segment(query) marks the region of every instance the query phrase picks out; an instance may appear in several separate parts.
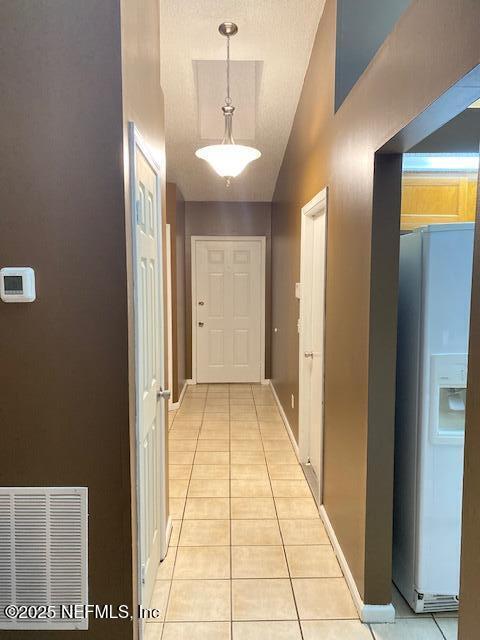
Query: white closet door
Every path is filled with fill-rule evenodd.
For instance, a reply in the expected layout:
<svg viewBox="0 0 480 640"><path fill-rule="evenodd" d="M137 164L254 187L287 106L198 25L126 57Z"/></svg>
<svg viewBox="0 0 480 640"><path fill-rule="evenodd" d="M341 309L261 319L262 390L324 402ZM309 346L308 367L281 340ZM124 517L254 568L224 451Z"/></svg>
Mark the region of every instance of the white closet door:
<svg viewBox="0 0 480 640"><path fill-rule="evenodd" d="M322 500L323 460L324 375L325 292L327 237L327 190L325 189L302 208L301 221L301 271L299 340L299 448L301 461L305 465L306 475L319 504Z"/></svg>
<svg viewBox="0 0 480 640"><path fill-rule="evenodd" d="M196 307L196 327L197 382L201 383L230 382L259 382L261 377L262 346L261 333L262 326L263 290L262 247L261 240L212 240L196 241L196 262L195 266L196 300L191 301Z"/></svg>
<svg viewBox="0 0 480 640"><path fill-rule="evenodd" d="M160 521L161 495L161 442L163 410L157 399L157 393L163 378L163 355L159 346L163 343L160 314L162 302L159 278L161 274L159 198L157 187L157 176L142 153L137 148L136 158L136 317L138 408L138 447L140 515L139 529L142 578L141 604L148 606L152 595L161 551Z"/></svg>
<svg viewBox="0 0 480 640"><path fill-rule="evenodd" d="M311 312L310 325L311 347L312 357L308 359L309 366L307 370L309 375L310 403L310 450L309 454L310 462L317 478L321 477L321 461L323 418L324 341L325 286L326 215L320 215L312 219L311 301Z"/></svg>

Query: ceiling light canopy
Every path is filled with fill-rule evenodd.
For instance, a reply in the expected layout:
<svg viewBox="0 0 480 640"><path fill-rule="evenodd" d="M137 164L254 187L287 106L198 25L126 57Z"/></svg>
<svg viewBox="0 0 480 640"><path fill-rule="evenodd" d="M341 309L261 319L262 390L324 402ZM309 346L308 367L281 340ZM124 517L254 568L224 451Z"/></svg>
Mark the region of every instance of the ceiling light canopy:
<svg viewBox="0 0 480 640"><path fill-rule="evenodd" d="M230 94L230 37L237 33L239 27L231 22L224 22L219 27L219 32L227 38L226 78L227 92L224 105L222 109L225 121L225 133L221 144L209 145L198 149L194 155L208 162L218 175L225 178L227 187L230 185L231 179L238 176L248 164L261 156L261 152L252 147L235 144L232 133L232 122L235 109Z"/></svg>

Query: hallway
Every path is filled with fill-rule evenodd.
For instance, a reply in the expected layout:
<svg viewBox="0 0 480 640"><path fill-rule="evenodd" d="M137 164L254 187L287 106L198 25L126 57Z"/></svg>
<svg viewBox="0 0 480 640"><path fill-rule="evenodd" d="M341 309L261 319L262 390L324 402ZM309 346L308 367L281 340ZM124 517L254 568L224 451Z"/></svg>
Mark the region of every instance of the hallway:
<svg viewBox="0 0 480 640"><path fill-rule="evenodd" d="M456 636L456 617L415 616L396 590L393 596L398 620L394 625L364 625L360 622L346 584L269 387L245 384L226 385L213 384L189 386L180 409L170 413L169 442L169 473L170 505L173 527L168 554L159 569L151 606L162 611L159 620L147 624L146 640L374 640L403 640L414 637L423 640L450 640Z"/></svg>
<svg viewBox="0 0 480 640"><path fill-rule="evenodd" d="M257 639L296 640L301 638L300 622L305 640L313 640L335 630L335 637L371 639L370 632L357 620L357 613L271 393L265 385L191 385L180 408L174 417L169 432L170 508L174 523L169 552L159 571L152 605L160 609L165 620L163 633L159 622L148 624L148 638L170 640L180 638L218 640L230 638L231 629L235 640Z"/></svg>
<svg viewBox="0 0 480 640"><path fill-rule="evenodd" d="M480 429L480 38L480 0L181 0L124 0L105 2L3 0L0 4L2 123L0 310L2 377L0 469L0 639L69 638L75 630L83 640L479 640L480 584Z"/></svg>

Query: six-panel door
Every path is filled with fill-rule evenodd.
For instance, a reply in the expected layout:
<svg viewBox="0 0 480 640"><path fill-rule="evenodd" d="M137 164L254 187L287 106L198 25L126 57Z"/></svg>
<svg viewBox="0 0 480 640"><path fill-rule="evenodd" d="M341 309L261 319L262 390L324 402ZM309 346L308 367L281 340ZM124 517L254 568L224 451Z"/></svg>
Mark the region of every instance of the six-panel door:
<svg viewBox="0 0 480 640"><path fill-rule="evenodd" d="M162 376L163 357L160 350L162 341L160 315L162 300L159 280L161 264L159 245L160 238L157 184L156 174L141 152L137 150L136 159L136 317L138 406L138 444L140 521L139 526L142 581L140 599L144 606L149 606L160 558L160 510L161 504L160 483L162 413L159 409L157 395Z"/></svg>
<svg viewBox="0 0 480 640"><path fill-rule="evenodd" d="M235 382L261 382L262 345L263 273L261 240L212 240L196 240L196 255L195 270L196 298L191 303L196 306L196 337L197 379L198 383Z"/></svg>

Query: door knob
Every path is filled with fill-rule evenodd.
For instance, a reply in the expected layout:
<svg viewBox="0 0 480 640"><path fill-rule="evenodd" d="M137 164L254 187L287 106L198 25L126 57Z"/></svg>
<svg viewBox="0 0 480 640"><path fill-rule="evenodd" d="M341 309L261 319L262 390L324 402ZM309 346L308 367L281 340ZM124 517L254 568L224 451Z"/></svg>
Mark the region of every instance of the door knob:
<svg viewBox="0 0 480 640"><path fill-rule="evenodd" d="M304 357L307 358L313 358L313 354L314 355L312 351L305 351L304 353Z"/></svg>
<svg viewBox="0 0 480 640"><path fill-rule="evenodd" d="M171 391L169 390L164 390L160 388L157 392L157 398L161 398L166 400L170 399L171 395Z"/></svg>
<svg viewBox="0 0 480 640"><path fill-rule="evenodd" d="M204 301L200 301L198 302L199 306L204 306Z"/></svg>
<svg viewBox="0 0 480 640"><path fill-rule="evenodd" d="M205 326L204 325L204 322L198 322L198 326L201 327Z"/></svg>

